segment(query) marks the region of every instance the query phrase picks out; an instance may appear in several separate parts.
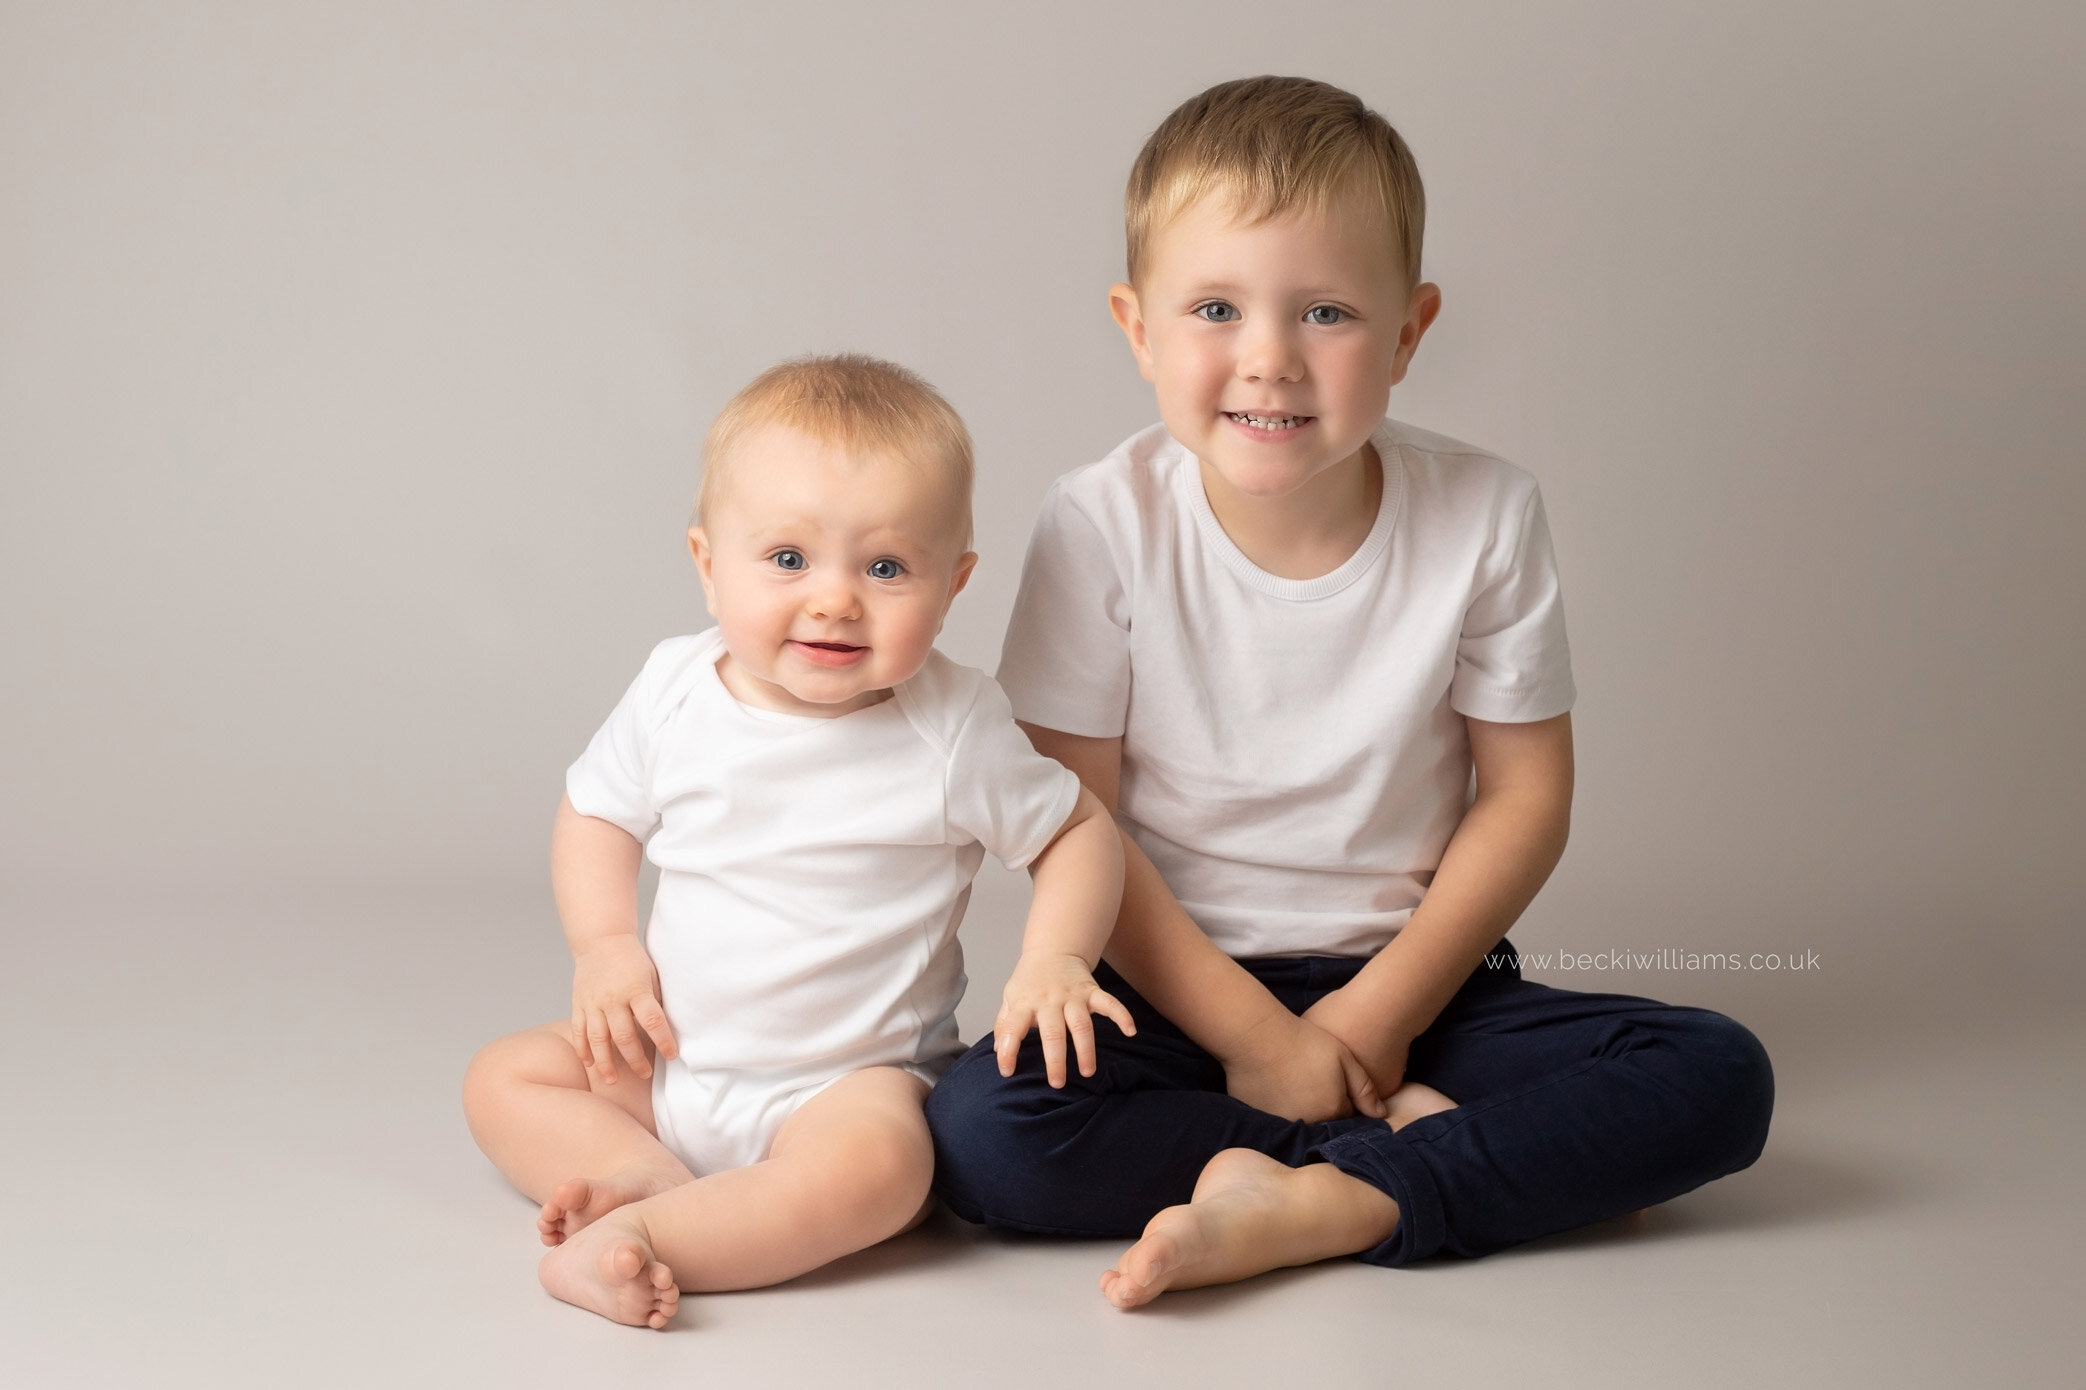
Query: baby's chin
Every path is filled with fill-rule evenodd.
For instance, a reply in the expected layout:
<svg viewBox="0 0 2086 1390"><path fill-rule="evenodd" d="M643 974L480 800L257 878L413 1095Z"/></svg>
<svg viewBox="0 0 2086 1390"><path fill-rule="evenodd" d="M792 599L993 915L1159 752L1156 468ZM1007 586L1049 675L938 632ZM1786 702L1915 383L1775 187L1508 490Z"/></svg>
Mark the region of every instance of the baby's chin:
<svg viewBox="0 0 2086 1390"><path fill-rule="evenodd" d="M892 696L892 687L908 676L894 677L887 670L865 680L834 679L822 672L806 674L793 679L787 678L775 683L793 706L792 712L815 717L837 717L883 702Z"/></svg>

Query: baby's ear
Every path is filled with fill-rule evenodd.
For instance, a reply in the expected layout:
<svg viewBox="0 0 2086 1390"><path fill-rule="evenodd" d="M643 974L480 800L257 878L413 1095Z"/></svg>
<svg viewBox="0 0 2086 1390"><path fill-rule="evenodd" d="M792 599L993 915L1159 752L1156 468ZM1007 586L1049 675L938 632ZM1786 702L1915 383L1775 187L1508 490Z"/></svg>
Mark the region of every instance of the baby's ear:
<svg viewBox="0 0 2086 1390"><path fill-rule="evenodd" d="M696 566L708 609L715 617L712 577L712 552L704 528L699 524L690 528L687 534L689 547Z"/></svg>
<svg viewBox="0 0 2086 1390"><path fill-rule="evenodd" d="M958 557L953 568L949 588L943 604L943 610L936 627L937 635L941 632L957 595L961 593L970 578L978 558L977 553L967 551Z"/></svg>

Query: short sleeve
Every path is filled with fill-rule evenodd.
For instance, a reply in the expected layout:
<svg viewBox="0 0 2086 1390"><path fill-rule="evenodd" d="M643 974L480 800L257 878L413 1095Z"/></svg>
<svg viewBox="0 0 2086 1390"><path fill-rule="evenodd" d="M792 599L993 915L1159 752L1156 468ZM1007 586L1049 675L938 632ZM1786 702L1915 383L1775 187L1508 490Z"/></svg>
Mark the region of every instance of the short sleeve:
<svg viewBox="0 0 2086 1390"><path fill-rule="evenodd" d="M1531 490L1512 529L1504 534L1496 553L1505 561L1486 577L1465 613L1450 694L1451 707L1470 718L1503 723L1535 722L1569 711L1575 699L1561 593L1551 538L1539 492Z"/></svg>
<svg viewBox="0 0 2086 1390"><path fill-rule="evenodd" d="M654 674L661 655L656 651L590 742L584 753L566 772L566 793L574 808L582 814L610 821L644 842L660 824L660 815L649 794L653 726Z"/></svg>
<svg viewBox="0 0 2086 1390"><path fill-rule="evenodd" d="M998 675L1018 719L1065 733L1098 738L1118 737L1125 731L1130 690L1129 600L1117 560L1093 519L1077 506L1062 479L1046 496L1033 532L1003 649Z"/></svg>
<svg viewBox="0 0 2086 1390"><path fill-rule="evenodd" d="M1053 839L1071 815L1081 787L1075 773L1037 752L1016 724L1007 697L994 681L980 676L977 696L951 744L947 775L946 800L951 828L976 841L1010 868L1025 868Z"/></svg>

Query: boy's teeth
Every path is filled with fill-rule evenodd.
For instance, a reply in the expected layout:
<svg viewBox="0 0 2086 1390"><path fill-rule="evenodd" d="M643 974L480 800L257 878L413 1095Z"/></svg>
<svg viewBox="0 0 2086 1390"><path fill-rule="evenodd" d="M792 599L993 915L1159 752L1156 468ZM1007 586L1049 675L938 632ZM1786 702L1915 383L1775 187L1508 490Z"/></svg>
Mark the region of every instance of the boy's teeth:
<svg viewBox="0 0 2086 1390"><path fill-rule="evenodd" d="M1285 429L1294 427L1301 417L1289 416L1265 416L1234 412L1231 417L1255 428L1269 430Z"/></svg>

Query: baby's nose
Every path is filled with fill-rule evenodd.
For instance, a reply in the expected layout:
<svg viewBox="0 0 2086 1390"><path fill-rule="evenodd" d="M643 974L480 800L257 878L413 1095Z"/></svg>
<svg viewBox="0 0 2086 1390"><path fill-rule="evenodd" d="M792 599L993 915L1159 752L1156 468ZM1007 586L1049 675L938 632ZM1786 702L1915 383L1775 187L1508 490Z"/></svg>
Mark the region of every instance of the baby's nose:
<svg viewBox="0 0 2086 1390"><path fill-rule="evenodd" d="M808 597L807 609L813 616L823 618L843 617L848 618L858 616L860 609L859 600L851 583L831 582L816 587Z"/></svg>

